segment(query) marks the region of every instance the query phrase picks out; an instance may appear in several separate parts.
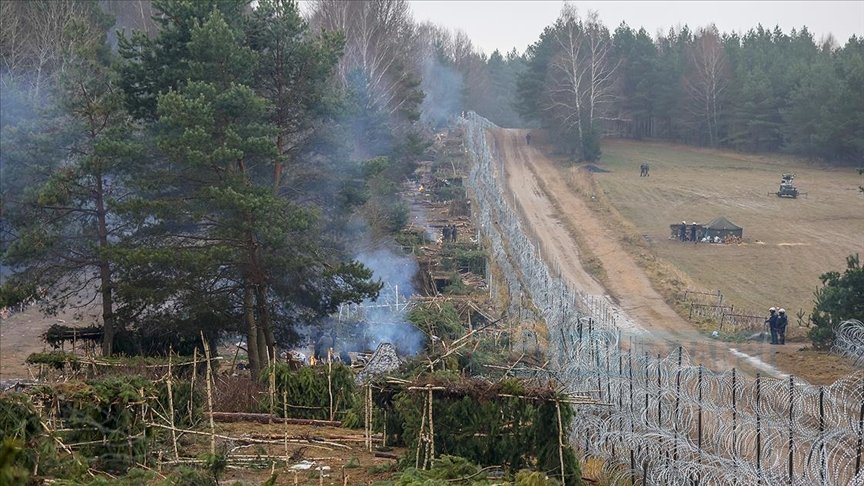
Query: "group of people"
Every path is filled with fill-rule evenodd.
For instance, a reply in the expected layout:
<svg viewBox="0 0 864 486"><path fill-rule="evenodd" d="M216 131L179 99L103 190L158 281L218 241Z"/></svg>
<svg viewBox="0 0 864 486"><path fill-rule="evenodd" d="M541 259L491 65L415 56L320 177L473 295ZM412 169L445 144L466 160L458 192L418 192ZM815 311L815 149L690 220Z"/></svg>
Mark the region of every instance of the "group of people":
<svg viewBox="0 0 864 486"><path fill-rule="evenodd" d="M647 162L643 162L640 166L640 177L648 177L649 175L649 165Z"/></svg>
<svg viewBox="0 0 864 486"><path fill-rule="evenodd" d="M772 345L784 345L786 328L788 324L788 320L785 309L781 308L778 310L774 307L769 308L769 316L765 321L765 323L768 327L770 332Z"/></svg>
<svg viewBox="0 0 864 486"><path fill-rule="evenodd" d="M445 225L442 229L442 236L444 242L457 242L457 229L454 223L449 225Z"/></svg>
<svg viewBox="0 0 864 486"><path fill-rule="evenodd" d="M679 227L678 232L679 230L678 239L683 242L686 241L693 241L694 244L699 242L701 236L701 227L698 223L694 222L690 225L687 224L686 221L682 221L681 225Z"/></svg>

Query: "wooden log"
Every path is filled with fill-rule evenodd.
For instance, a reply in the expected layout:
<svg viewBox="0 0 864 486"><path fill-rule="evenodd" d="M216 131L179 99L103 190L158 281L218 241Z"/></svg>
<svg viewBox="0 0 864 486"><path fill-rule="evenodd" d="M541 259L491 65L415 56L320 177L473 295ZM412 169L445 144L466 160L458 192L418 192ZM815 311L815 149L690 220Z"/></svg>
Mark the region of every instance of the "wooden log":
<svg viewBox="0 0 864 486"><path fill-rule="evenodd" d="M296 425L330 426L337 427L341 427L341 421L337 421L310 419L282 418L275 415L263 413L252 413L212 412L212 420L224 423L239 422L276 423L284 423Z"/></svg>
<svg viewBox="0 0 864 486"><path fill-rule="evenodd" d="M374 451L374 457L391 459L395 459L397 460L401 458L398 455L393 453L376 451L375 453Z"/></svg>

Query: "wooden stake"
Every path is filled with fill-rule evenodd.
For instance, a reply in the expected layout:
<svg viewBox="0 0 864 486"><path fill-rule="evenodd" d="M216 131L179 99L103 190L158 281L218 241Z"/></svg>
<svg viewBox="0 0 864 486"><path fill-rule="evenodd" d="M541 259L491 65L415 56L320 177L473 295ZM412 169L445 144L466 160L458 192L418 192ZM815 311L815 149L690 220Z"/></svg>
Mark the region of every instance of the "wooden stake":
<svg viewBox="0 0 864 486"><path fill-rule="evenodd" d="M434 459L435 452L434 437L433 410L433 391L431 386L428 391L428 395L429 409L428 413L429 417L429 455L428 459L430 468Z"/></svg>
<svg viewBox="0 0 864 486"><path fill-rule="evenodd" d="M208 409L209 413L209 421L211 434L210 453L215 456L215 425L213 417L212 383L212 369L210 357L210 350L209 345L205 339L202 330L201 337L205 354L207 366L206 370L207 374L206 378L207 386Z"/></svg>
<svg viewBox="0 0 864 486"><path fill-rule="evenodd" d="M197 346L193 350L193 372L191 377L190 388L190 397L188 410L190 423L193 423L193 404L194 400L192 398L194 391L195 381L197 373L197 364L198 360L197 353Z"/></svg>
<svg viewBox="0 0 864 486"><path fill-rule="evenodd" d="M558 426L558 440L559 456L561 472L562 484L566 484L565 472L564 459L564 455L563 434L563 430L561 414L560 407L560 402L556 400L555 404L556 406L556 410Z"/></svg>
<svg viewBox="0 0 864 486"><path fill-rule="evenodd" d="M334 403L333 399L332 378L332 348L328 348L328 382L329 404L329 420L332 421L334 420Z"/></svg>
<svg viewBox="0 0 864 486"><path fill-rule="evenodd" d="M275 369L275 353L272 360L269 349L267 353L268 367L268 383L270 403L270 412L271 416L275 414Z"/></svg>
<svg viewBox="0 0 864 486"><path fill-rule="evenodd" d="M418 469L420 468L420 449L425 446L425 438L424 434L426 425L426 418L427 416L425 408L427 403L424 403L424 410L421 416L421 426L418 435L417 447L415 457L415 468ZM424 462L425 464L425 457Z"/></svg>
<svg viewBox="0 0 864 486"><path fill-rule="evenodd" d="M364 399L365 409L365 434L366 448L370 453L372 450L372 433L373 423L372 425L373 418L372 401L371 384L367 384L366 387Z"/></svg>
<svg viewBox="0 0 864 486"><path fill-rule="evenodd" d="M285 431L284 429L285 437L284 442L286 462L287 463L289 459L288 446L288 433L289 429L288 427L288 423L286 420L285 425ZM287 390L283 390L283 410L286 419L288 417L287 394Z"/></svg>
<svg viewBox="0 0 864 486"><path fill-rule="evenodd" d="M173 349L169 345L168 375L167 373L167 387L169 403L169 424L171 428L172 441L174 454L174 459L179 459L179 457L175 427L175 418L172 383L172 359Z"/></svg>

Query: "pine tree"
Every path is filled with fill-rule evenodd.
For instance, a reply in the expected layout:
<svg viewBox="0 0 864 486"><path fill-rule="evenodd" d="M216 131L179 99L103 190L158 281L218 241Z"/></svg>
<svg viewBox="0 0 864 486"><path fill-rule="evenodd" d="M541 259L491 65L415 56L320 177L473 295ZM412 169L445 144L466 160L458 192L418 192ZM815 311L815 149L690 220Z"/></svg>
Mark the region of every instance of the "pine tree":
<svg viewBox="0 0 864 486"><path fill-rule="evenodd" d="M134 136L134 125L124 109L122 96L107 64L109 59L103 37L99 39L90 38L75 48L57 88L56 98L61 101L54 111L38 121L36 129L5 140L13 150L4 152L4 169L20 170L18 181L28 186L8 205L7 216L16 236L5 252L4 260L16 270L15 281L42 288L46 295L46 311L52 313L68 305L79 307L97 300L101 303L104 334L101 352L107 356L113 354L116 331L122 326L116 320L114 246L128 236L129 229L114 206L128 195L129 163L141 150Z"/></svg>
<svg viewBox="0 0 864 486"><path fill-rule="evenodd" d="M332 312L342 301L359 301L377 294L380 284L369 281L372 274L359 263L341 262L320 250L315 211L291 202L281 194L282 171L290 154L287 137L300 144L311 123L312 105L322 98L318 87L280 63L294 63L292 49L310 49L310 44L286 45L284 51L276 52L273 42L298 42L264 30L269 27L286 34L298 19L280 16L268 2L258 18L251 18L253 41L247 45L246 33L231 25L219 9L213 9L205 19L193 23L181 59L166 59L183 79L175 81L177 88L158 94L155 128L159 162L147 167L141 179L140 198L128 207L139 223L146 242L124 252L128 293L140 296L138 321L164 317L201 327L208 316L228 327L241 322L247 340L250 368L254 376L275 356L277 326L290 336L293 325ZM309 66L315 66L315 56L323 56L320 78L326 79L333 54L328 48L320 52L307 51ZM162 282L158 292L137 293L154 282ZM259 95L254 88L273 96L273 102ZM173 19L183 12L166 12Z"/></svg>

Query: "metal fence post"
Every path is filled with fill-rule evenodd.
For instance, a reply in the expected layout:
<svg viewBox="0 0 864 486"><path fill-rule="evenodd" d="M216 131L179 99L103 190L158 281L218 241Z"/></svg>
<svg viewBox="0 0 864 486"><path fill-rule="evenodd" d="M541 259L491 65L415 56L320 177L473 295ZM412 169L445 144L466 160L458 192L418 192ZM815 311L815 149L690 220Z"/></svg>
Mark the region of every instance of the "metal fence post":
<svg viewBox="0 0 864 486"><path fill-rule="evenodd" d="M756 408L755 412L756 416L756 462L757 476L761 476L761 419L760 412L761 386L761 377L758 372L756 375Z"/></svg>
<svg viewBox="0 0 864 486"><path fill-rule="evenodd" d="M794 399L794 377L790 375L789 382L789 418L788 427L789 431L788 452L788 484L792 485L793 477L793 452L794 448L793 433L793 421Z"/></svg>
<svg viewBox="0 0 864 486"><path fill-rule="evenodd" d="M825 417L824 408L824 387L820 385L819 390L819 442L820 464L820 484L826 484L825 477L825 470L824 439L824 421Z"/></svg>
<svg viewBox="0 0 864 486"><path fill-rule="evenodd" d="M859 417L859 424L857 444L856 451L856 458L855 473L856 477L860 472L862 455L862 443L864 443L864 383L862 383L862 400L860 408Z"/></svg>
<svg viewBox="0 0 864 486"><path fill-rule="evenodd" d="M678 366L676 374L676 396L674 414L674 432L675 442L673 448L673 458L676 462L678 458L677 449L677 443L679 428L679 415L680 399L681 377L682 363L683 347L679 345L678 352Z"/></svg>

